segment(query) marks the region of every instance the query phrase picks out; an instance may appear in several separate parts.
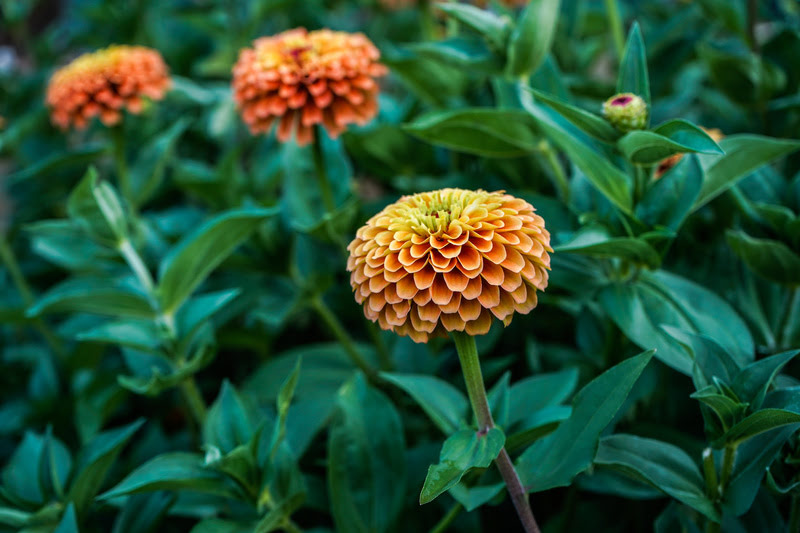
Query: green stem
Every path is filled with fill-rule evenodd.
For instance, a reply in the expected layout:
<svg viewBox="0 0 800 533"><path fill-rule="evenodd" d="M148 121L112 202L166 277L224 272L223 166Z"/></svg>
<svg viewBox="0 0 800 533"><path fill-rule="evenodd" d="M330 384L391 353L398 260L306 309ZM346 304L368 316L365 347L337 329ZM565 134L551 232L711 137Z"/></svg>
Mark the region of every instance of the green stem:
<svg viewBox="0 0 800 533"><path fill-rule="evenodd" d="M490 408L480 366L476 343L473 337L464 332L453 331L452 336L456 345L469 398L472 408L477 420L479 433L484 434L495 427ZM519 518L526 533L540 533L539 528L534 518L526 492L505 448L503 448L495 462L504 480Z"/></svg>
<svg viewBox="0 0 800 533"><path fill-rule="evenodd" d="M430 0L420 0L418 7L420 11L422 34L423 39L429 41L436 39L436 26L433 11L433 2Z"/></svg>
<svg viewBox="0 0 800 533"><path fill-rule="evenodd" d="M794 329L800 321L800 292L800 287L795 287L791 289L791 294L787 296L787 305L781 327L776 332L780 337L780 348L787 348L791 346Z"/></svg>
<svg viewBox="0 0 800 533"><path fill-rule="evenodd" d="M394 370L394 363L390 355L379 328L376 324L365 317L365 321L368 333L376 348L381 370L386 371L390 371Z"/></svg>
<svg viewBox="0 0 800 533"><path fill-rule="evenodd" d="M722 468L719 481L719 494L722 496L729 483L735 462L737 447L736 445L727 445L724 450Z"/></svg>
<svg viewBox="0 0 800 533"><path fill-rule="evenodd" d="M706 491L709 498L714 501L719 497L718 492L719 484L717 476L713 453L711 448L705 448L702 455L703 459L703 466L706 484Z"/></svg>
<svg viewBox="0 0 800 533"><path fill-rule="evenodd" d="M313 159L315 172L326 213L332 213L335 209L335 201L328 177L325 162L321 137L322 134L320 126L315 127L313 146Z"/></svg>
<svg viewBox="0 0 800 533"><path fill-rule="evenodd" d="M4 235L0 235L0 259L8 270L12 280L20 295L26 308L32 307L35 298L20 267L15 254ZM39 316L32 320L33 324L40 333L53 352L62 359L66 357L66 353L59 339L50 329L47 325Z"/></svg>
<svg viewBox="0 0 800 533"><path fill-rule="evenodd" d="M429 533L443 533L447 530L458 515L459 515L463 508L460 503L457 503L450 508L450 509L435 526L431 529Z"/></svg>
<svg viewBox="0 0 800 533"><path fill-rule="evenodd" d="M540 150L546 161L551 169L551 174L554 180L555 185L563 202L568 204L570 199L570 186L560 161L558 159L556 152L552 147L548 141L545 140L540 143Z"/></svg>
<svg viewBox="0 0 800 533"><path fill-rule="evenodd" d="M118 249L130 267L145 290L152 296L155 291L155 285L151 274L138 253L129 240L125 239L118 244Z"/></svg>
<svg viewBox="0 0 800 533"><path fill-rule="evenodd" d="M126 160L124 130L121 123L111 128L113 143L113 152L117 174L118 185L122 194L128 205L131 209L135 208L133 199L131 182Z"/></svg>
<svg viewBox="0 0 800 533"><path fill-rule="evenodd" d="M789 525L788 529L789 533L800 533L800 495L793 493L791 500L791 505Z"/></svg>
<svg viewBox="0 0 800 533"><path fill-rule="evenodd" d="M636 205L643 197L647 189L650 173L647 171L650 169L638 165L634 165L634 201Z"/></svg>
<svg viewBox="0 0 800 533"><path fill-rule="evenodd" d="M755 27L757 23L758 7L758 0L748 0L747 5L747 34L750 47L755 54L759 53L759 48L755 33Z"/></svg>
<svg viewBox="0 0 800 533"><path fill-rule="evenodd" d="M180 388L182 394L199 428L203 428L207 412L206 405L193 376L189 376L181 383Z"/></svg>
<svg viewBox="0 0 800 533"><path fill-rule="evenodd" d="M373 381L377 379L376 372L363 357L358 350L349 335L336 316L319 296L312 300L311 304L339 342L353 363L366 374L369 379Z"/></svg>
<svg viewBox="0 0 800 533"><path fill-rule="evenodd" d="M605 0L606 11L616 51L619 58L621 59L624 53L625 39L622 23L618 7L617 0Z"/></svg>

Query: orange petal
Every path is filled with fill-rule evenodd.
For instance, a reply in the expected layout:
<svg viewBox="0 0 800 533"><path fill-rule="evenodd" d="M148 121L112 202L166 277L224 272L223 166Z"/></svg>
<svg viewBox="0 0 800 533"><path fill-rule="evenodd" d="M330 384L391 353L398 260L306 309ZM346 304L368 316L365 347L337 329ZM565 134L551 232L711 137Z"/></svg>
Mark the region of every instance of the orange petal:
<svg viewBox="0 0 800 533"><path fill-rule="evenodd" d="M503 268L490 262L485 262L483 270L481 271L481 275L489 284L498 286L502 284L504 277Z"/></svg>
<svg viewBox="0 0 800 533"><path fill-rule="evenodd" d="M448 288L455 292L460 292L464 290L467 286L469 282L469 278L468 278L462 273L458 269L454 269L449 272L445 272L443 276Z"/></svg>
<svg viewBox="0 0 800 533"><path fill-rule="evenodd" d="M448 288L446 283L443 278L437 276L430 289L432 300L435 304L442 305L449 303L453 295L452 291Z"/></svg>

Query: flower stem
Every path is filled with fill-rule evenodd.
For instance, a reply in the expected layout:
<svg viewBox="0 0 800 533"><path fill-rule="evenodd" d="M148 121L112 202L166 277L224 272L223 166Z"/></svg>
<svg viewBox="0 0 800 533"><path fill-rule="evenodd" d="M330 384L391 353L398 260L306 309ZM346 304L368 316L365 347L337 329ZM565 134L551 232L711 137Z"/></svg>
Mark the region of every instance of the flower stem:
<svg viewBox="0 0 800 533"><path fill-rule="evenodd" d="M377 376L375 371L359 352L349 335L336 316L319 296L311 300L311 304L339 342L351 360L358 368L362 370L371 381L375 381Z"/></svg>
<svg viewBox="0 0 800 533"><path fill-rule="evenodd" d="M722 469L720 475L719 485L720 491L719 490L720 496L722 496L729 483L735 462L737 447L736 445L727 445L724 450Z"/></svg>
<svg viewBox="0 0 800 533"><path fill-rule="evenodd" d="M606 11L616 51L619 58L621 59L624 53L625 39L622 23L617 2L617 0L605 0Z"/></svg>
<svg viewBox="0 0 800 533"><path fill-rule="evenodd" d="M555 151L548 141L544 140L539 145L541 152L551 169L556 187L563 202L568 204L570 199L570 186L561 164Z"/></svg>
<svg viewBox="0 0 800 533"><path fill-rule="evenodd" d="M477 419L479 432L486 432L495 426L489 405L478 356L476 343L473 337L463 332L453 331L452 336L456 345L471 405ZM539 527L536 522L525 490L509 456L504 447L494 461L504 480L517 513L526 533L540 533Z"/></svg>
<svg viewBox="0 0 800 533"><path fill-rule="evenodd" d="M317 125L314 130L313 153L313 159L315 172L326 213L332 213L335 209L335 201L328 177L324 156L321 136L322 136L321 128Z"/></svg>
<svg viewBox="0 0 800 533"><path fill-rule="evenodd" d="M193 376L189 376L181 383L180 388L182 394L194 418L198 425L198 427L202 429L206 417L207 411L206 405Z"/></svg>
<svg viewBox="0 0 800 533"><path fill-rule="evenodd" d="M457 503L450 508L450 509L435 526L431 529L429 533L444 533L450 526L455 519L460 513L463 509L460 503Z"/></svg>
<svg viewBox="0 0 800 533"><path fill-rule="evenodd" d="M26 308L32 306L34 302L34 296L20 267L15 254L8 242L5 235L0 235L0 261L5 265L9 272L11 279L20 295ZM51 349L58 357L62 358L66 357L66 353L60 341L57 337L46 324L42 318L37 317L32 320L33 325L37 328L44 339Z"/></svg>
<svg viewBox="0 0 800 533"><path fill-rule="evenodd" d="M113 152L117 174L118 185L123 196L130 208L134 209L135 207L132 195L132 190L129 173L126 160L125 145L125 138L122 123L111 128L113 143Z"/></svg>

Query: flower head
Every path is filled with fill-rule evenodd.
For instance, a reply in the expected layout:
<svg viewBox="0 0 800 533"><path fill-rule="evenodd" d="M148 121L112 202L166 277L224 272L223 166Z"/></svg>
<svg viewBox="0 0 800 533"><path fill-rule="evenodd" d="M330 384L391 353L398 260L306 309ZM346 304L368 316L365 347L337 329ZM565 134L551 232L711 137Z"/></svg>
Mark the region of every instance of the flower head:
<svg viewBox="0 0 800 533"><path fill-rule="evenodd" d="M646 102L640 97L632 93L622 93L613 96L604 102L603 107L603 116L617 129L624 132L646 128L648 120L648 108Z"/></svg>
<svg viewBox="0 0 800 533"><path fill-rule="evenodd" d="M171 84L167 67L158 51L146 47L118 45L82 55L54 73L47 88L46 101L51 110L51 121L64 130L74 125L77 129L84 129L91 118L97 116L105 124L110 126L119 123L123 109L136 114L143 108L143 97L159 101Z"/></svg>
<svg viewBox="0 0 800 533"><path fill-rule="evenodd" d="M654 175L654 179L659 179L667 172L677 165L684 155L682 152L677 154L674 154L665 158L659 162L655 169ZM722 140L725 136L722 131L716 128L709 129L704 127L700 128L716 142Z"/></svg>
<svg viewBox="0 0 800 533"><path fill-rule="evenodd" d="M378 85L375 78L387 73L386 67L377 62L381 54L367 37L359 33L337 32L325 29L309 32L300 27L271 37L258 38L251 48L242 49L233 70L233 83L234 97L243 119L253 134L266 133L277 120L277 138L285 143L295 130L298 144L305 145L313 139L313 125L323 124L331 136L336 137L351 123L364 124L374 117L377 112Z"/></svg>
<svg viewBox="0 0 800 533"><path fill-rule="evenodd" d="M537 305L537 291L546 289L548 280L550 237L543 220L529 203L500 191L491 192L447 188L403 197L370 219L358 232L348 247L350 254L347 266L356 300L363 304L366 316L382 327L410 337L417 342L426 342L430 336L443 336L448 331L465 331L472 336L487 333L495 316L507 325L515 312L527 313Z"/></svg>

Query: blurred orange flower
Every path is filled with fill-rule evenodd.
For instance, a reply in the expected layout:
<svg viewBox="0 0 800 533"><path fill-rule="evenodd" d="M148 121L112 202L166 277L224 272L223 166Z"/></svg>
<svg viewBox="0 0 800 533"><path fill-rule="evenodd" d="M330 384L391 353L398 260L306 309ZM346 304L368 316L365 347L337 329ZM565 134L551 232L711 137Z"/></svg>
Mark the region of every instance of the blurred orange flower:
<svg viewBox="0 0 800 533"><path fill-rule="evenodd" d="M243 119L253 134L267 133L278 118L277 134L279 141L286 142L295 130L298 144L305 145L313 140L313 126L322 123L332 137L338 136L350 123L365 124L377 114L378 86L375 78L387 74L387 67L377 62L381 54L367 37L359 33L336 32L326 29L308 32L301 27L270 37L262 37L253 42L253 48L242 49L233 70L233 85L234 97Z"/></svg>
<svg viewBox="0 0 800 533"><path fill-rule="evenodd" d="M417 342L426 342L430 336L443 336L448 331L465 331L472 336L487 333L495 316L507 325L515 312L527 313L537 305L537 291L546 289L548 280L550 237L543 220L529 203L500 191L491 192L447 188L403 197L370 219L349 245L348 269L356 301L363 305L366 316L382 327L410 337Z"/></svg>
<svg viewBox="0 0 800 533"><path fill-rule="evenodd" d="M667 172L677 165L679 161L683 158L684 154L680 153L678 154L674 154L660 161L656 167L654 174L654 179L659 179ZM720 129L714 128L710 128L701 127L702 130L712 138L716 142L722 140L725 136Z"/></svg>
<svg viewBox="0 0 800 533"><path fill-rule="evenodd" d="M67 129L72 125L79 129L85 128L91 118L97 116L105 125L110 126L119 123L123 109L136 114L143 108L143 98L161 100L171 83L167 67L158 51L140 46L117 45L82 55L54 73L47 88L46 101L51 108L51 121L62 129Z"/></svg>

